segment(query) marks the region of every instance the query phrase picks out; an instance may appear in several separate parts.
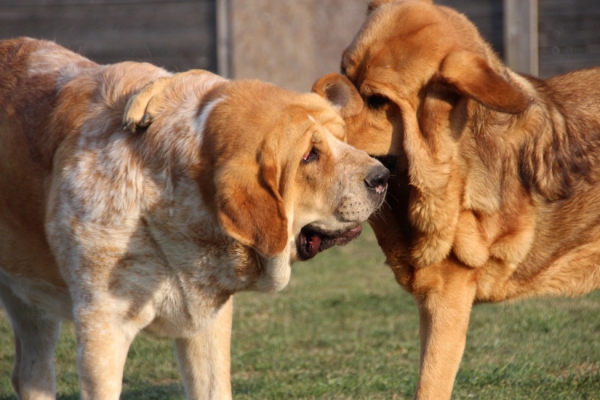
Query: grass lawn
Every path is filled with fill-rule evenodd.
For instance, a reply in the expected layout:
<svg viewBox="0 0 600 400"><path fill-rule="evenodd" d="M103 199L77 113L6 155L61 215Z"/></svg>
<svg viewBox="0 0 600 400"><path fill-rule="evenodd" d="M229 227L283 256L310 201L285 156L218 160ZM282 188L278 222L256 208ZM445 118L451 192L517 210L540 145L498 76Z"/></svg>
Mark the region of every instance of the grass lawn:
<svg viewBox="0 0 600 400"><path fill-rule="evenodd" d="M232 355L232 375L234 399L411 399L417 378L419 351L417 312L412 300L394 281L392 273L383 263L383 257L369 228L364 230L362 238L346 247L330 250L308 263L296 264L289 287L277 295L246 293L236 295ZM600 399L600 290L581 298L571 299L552 298L474 307L466 350L454 390L453 399ZM123 399L181 399L183 395L171 341L141 334L132 345L126 367ZM66 322L56 355L59 399L78 399L73 326ZM0 400L15 398L9 380L13 357L12 335L5 317L0 317Z"/></svg>

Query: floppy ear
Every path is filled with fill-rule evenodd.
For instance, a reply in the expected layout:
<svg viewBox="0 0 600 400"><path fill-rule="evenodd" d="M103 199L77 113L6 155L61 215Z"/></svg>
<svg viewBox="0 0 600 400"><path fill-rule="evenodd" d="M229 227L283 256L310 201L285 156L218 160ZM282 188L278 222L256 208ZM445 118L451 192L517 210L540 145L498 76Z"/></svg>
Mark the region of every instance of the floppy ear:
<svg viewBox="0 0 600 400"><path fill-rule="evenodd" d="M266 151L259 161L234 159L227 161L220 167L215 176L216 198L218 217L220 222L227 234L245 245L252 247L264 256L270 258L282 252L287 245L287 219L283 200L278 190L277 177L277 169L273 157Z"/></svg>
<svg viewBox="0 0 600 400"><path fill-rule="evenodd" d="M358 114L362 109L363 105L363 101L360 95L352 83L343 75L336 73L331 73L322 77L313 84L312 91L326 99L338 110L343 118L348 118Z"/></svg>
<svg viewBox="0 0 600 400"><path fill-rule="evenodd" d="M446 56L441 65L441 75L446 81L456 87L460 92L469 96L483 105L496 111L513 114L520 113L527 108L529 101L528 96L520 89L512 84L491 68L485 59L475 53L467 51L455 51Z"/></svg>

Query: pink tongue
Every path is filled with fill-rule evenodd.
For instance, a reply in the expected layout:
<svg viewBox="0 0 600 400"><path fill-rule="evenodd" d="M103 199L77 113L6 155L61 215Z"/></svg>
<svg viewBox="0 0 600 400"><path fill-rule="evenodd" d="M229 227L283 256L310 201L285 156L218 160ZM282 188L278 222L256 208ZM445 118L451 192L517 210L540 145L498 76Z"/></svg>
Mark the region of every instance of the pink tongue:
<svg viewBox="0 0 600 400"><path fill-rule="evenodd" d="M312 237L308 238L308 250L309 254L313 255L313 256L317 254L319 251L322 239L319 235L313 235Z"/></svg>

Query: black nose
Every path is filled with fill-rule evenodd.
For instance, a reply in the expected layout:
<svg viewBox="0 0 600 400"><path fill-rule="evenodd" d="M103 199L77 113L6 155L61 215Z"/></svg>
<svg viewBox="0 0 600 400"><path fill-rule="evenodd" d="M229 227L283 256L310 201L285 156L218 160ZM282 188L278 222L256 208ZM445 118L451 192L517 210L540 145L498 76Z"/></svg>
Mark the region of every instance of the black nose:
<svg viewBox="0 0 600 400"><path fill-rule="evenodd" d="M365 179L365 183L369 189L374 190L378 192L386 187L390 173L390 171L384 167L379 166L372 169L369 173Z"/></svg>

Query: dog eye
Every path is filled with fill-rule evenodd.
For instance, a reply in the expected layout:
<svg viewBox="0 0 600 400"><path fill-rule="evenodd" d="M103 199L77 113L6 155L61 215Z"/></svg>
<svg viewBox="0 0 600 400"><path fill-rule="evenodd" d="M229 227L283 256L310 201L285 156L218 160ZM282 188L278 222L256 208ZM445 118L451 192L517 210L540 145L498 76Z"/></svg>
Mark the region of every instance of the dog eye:
<svg viewBox="0 0 600 400"><path fill-rule="evenodd" d="M303 163L307 163L311 162L316 161L320 158L319 157L318 153L315 148L312 148L310 151L303 156L302 161Z"/></svg>
<svg viewBox="0 0 600 400"><path fill-rule="evenodd" d="M383 96L379 95L372 95L372 96L367 97L366 102L369 108L374 109L376 110L381 108L389 102L389 99Z"/></svg>

